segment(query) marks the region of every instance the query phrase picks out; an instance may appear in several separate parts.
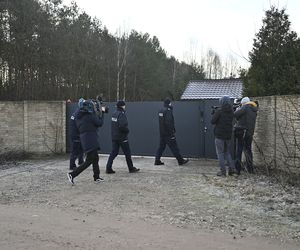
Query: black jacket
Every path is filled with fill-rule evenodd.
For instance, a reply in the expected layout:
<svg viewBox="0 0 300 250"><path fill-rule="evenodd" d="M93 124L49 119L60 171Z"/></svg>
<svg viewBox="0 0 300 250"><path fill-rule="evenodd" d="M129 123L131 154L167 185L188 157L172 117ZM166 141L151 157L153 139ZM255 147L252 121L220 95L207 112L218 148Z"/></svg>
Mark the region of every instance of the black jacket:
<svg viewBox="0 0 300 250"><path fill-rule="evenodd" d="M165 107L164 109L160 110L158 114L159 118L159 122L160 136L165 137L171 137L175 135L176 129L175 131L174 119L173 114L172 107Z"/></svg>
<svg viewBox="0 0 300 250"><path fill-rule="evenodd" d="M124 141L128 139L129 130L128 127L128 123L127 118L125 112L122 108L117 108L117 111L113 113L111 120L111 130L112 140L115 141Z"/></svg>
<svg viewBox="0 0 300 250"><path fill-rule="evenodd" d="M214 132L215 137L219 139L226 140L230 140L232 136L233 122L233 117L234 117L232 105L228 103L223 106L217 109L213 115L211 121L211 123L215 125Z"/></svg>
<svg viewBox="0 0 300 250"><path fill-rule="evenodd" d="M253 102L249 102L234 112L234 115L237 120L235 127L236 128L246 129L246 134L252 136L254 133L255 126L257 114L258 109L256 104Z"/></svg>
<svg viewBox="0 0 300 250"><path fill-rule="evenodd" d="M75 118L77 127L80 133L80 139L82 147L84 152L87 153L96 149L100 149L98 138L97 129L103 125L103 117L99 117L94 113L82 112L80 111Z"/></svg>

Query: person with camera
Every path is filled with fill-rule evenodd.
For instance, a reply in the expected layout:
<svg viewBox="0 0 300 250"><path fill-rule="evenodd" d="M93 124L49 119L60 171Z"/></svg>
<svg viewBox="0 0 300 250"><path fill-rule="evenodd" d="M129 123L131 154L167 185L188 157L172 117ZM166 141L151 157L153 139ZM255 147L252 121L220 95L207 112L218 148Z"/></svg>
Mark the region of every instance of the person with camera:
<svg viewBox="0 0 300 250"><path fill-rule="evenodd" d="M76 124L80 134L80 139L83 151L86 155L85 161L75 169L72 172L68 173L68 178L71 183L74 184L74 178L78 176L82 172L92 164L93 168L93 177L95 182L103 181L103 178L100 177L100 171L98 162L99 160L98 151L100 148L98 141L97 129L103 125L103 114L101 110L97 110L96 105L92 100L84 100L82 103L78 113L75 118Z"/></svg>
<svg viewBox="0 0 300 250"><path fill-rule="evenodd" d="M234 128L235 141L237 141L236 156L236 160L235 165L238 176L241 172L242 164L242 152L244 151L245 156L246 160L246 169L248 173L254 173L253 164L252 143L256 120L257 115L258 107L257 103L250 101L249 97L244 97L241 101L241 105L234 113L234 117L236 118L237 122Z"/></svg>
<svg viewBox="0 0 300 250"><path fill-rule="evenodd" d="M132 173L138 172L140 169L134 167L132 161L130 148L128 138L129 131L127 117L125 111L125 102L121 100L119 100L116 105L117 109L112 115L111 122L112 149L112 152L111 152L106 165L106 173L109 174L114 174L115 172L112 167L114 159L116 158L119 152L119 148L121 147L125 156L129 172Z"/></svg>
<svg viewBox="0 0 300 250"><path fill-rule="evenodd" d="M164 101L164 108L158 112L159 122L160 140L159 147L156 153L154 165L164 165L164 164L160 159L166 147L166 145L168 145L176 159L177 159L179 165L183 165L187 163L189 160L182 157L179 151L175 135L176 130L175 129L173 111L173 107L170 99L166 98Z"/></svg>
<svg viewBox="0 0 300 250"><path fill-rule="evenodd" d="M84 101L84 99L82 98L80 98L78 103L78 107L76 111L71 115L70 122L70 142L71 150L70 157L69 168L70 170L74 170L76 167L76 159L78 159L78 165L81 165L83 162L83 151L81 145L80 138L80 134L78 129L76 125L76 122L75 117L78 115L80 106L82 101Z"/></svg>
<svg viewBox="0 0 300 250"><path fill-rule="evenodd" d="M226 177L226 172L225 161L227 161L229 167L228 171L228 175L234 174L234 163L230 153L231 143L233 124L233 117L234 117L232 104L229 96L224 96L220 98L219 102L221 106L215 109L214 110L211 121L212 124L215 125L214 130L215 140L215 144L220 170L217 174L217 176Z"/></svg>

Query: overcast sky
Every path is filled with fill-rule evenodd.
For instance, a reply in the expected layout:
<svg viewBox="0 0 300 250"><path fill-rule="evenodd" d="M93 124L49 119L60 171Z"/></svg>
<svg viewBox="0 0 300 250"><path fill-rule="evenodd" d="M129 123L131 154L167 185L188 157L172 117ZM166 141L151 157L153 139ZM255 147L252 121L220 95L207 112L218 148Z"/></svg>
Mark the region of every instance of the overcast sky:
<svg viewBox="0 0 300 250"><path fill-rule="evenodd" d="M174 55L177 59L186 61L193 56L199 64L201 56L205 54L210 47L224 59L231 55L235 57L243 67L247 66L247 62L241 57L248 57L248 52L252 49L253 39L262 25L262 20L266 10L268 10L272 4L280 8L285 7L291 23L292 28L300 37L300 0L75 0L79 7L93 17L97 17L108 30L114 35L118 30L125 31L129 31L133 29L139 32L148 33L152 36L157 36L160 42L162 48L166 51L169 56ZM63 0L65 4L69 5L72 0Z"/></svg>

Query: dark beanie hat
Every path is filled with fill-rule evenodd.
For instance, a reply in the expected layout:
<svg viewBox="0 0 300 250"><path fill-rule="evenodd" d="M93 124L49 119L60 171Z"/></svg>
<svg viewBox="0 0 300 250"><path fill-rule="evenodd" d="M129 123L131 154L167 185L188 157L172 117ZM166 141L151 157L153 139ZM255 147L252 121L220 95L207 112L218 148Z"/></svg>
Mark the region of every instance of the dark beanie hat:
<svg viewBox="0 0 300 250"><path fill-rule="evenodd" d="M169 105L171 102L172 101L168 98L167 97L164 101L164 103L166 106L170 106Z"/></svg>
<svg viewBox="0 0 300 250"><path fill-rule="evenodd" d="M117 103L117 107L120 107L125 106L125 102L123 100L119 100Z"/></svg>

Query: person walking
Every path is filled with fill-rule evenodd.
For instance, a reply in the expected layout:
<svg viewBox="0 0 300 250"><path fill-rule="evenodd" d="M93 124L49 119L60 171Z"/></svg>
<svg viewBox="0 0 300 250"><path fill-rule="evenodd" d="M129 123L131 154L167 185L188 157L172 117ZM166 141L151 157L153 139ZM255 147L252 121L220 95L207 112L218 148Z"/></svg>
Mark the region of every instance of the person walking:
<svg viewBox="0 0 300 250"><path fill-rule="evenodd" d="M253 164L252 144L256 121L258 106L255 102L250 101L249 97L244 97L241 101L241 107L237 109L234 113L234 117L236 118L237 122L234 129L235 131L235 136L237 140L236 159L235 167L238 175L240 174L242 166L242 152L244 151L245 156L246 160L246 169L248 173L254 173Z"/></svg>
<svg viewBox="0 0 300 250"><path fill-rule="evenodd" d="M78 175L92 164L93 168L93 177L95 182L103 181L103 178L100 177L100 171L98 162L99 160L98 151L100 148L98 141L97 129L103 125L103 113L98 113L95 106L93 102L89 100L85 100L82 104L76 117L75 118L77 127L79 131L80 135L80 139L83 151L86 155L85 161L78 167L68 174L68 178L71 183L74 184L74 178L78 176Z"/></svg>
<svg viewBox="0 0 300 250"><path fill-rule="evenodd" d="M129 131L127 118L125 110L126 106L125 102L121 100L119 100L116 105L117 109L112 115L111 122L111 128L112 146L112 150L108 159L106 166L106 173L109 174L114 174L115 172L112 167L114 159L116 158L119 153L119 148L121 147L125 156L129 172L132 173L138 172L140 169L134 167L132 161L130 148L128 138Z"/></svg>
<svg viewBox="0 0 300 250"><path fill-rule="evenodd" d="M211 121L212 124L215 125L214 129L215 143L216 151L219 163L220 171L216 174L219 176L226 177L226 172L225 161L227 161L229 167L228 171L228 175L233 175L234 171L234 163L230 153L231 143L233 124L233 109L230 98L229 96L224 96L220 98L219 102L221 106L214 111Z"/></svg>
<svg viewBox="0 0 300 250"><path fill-rule="evenodd" d="M78 129L76 125L76 122L75 117L78 115L79 111L79 107L82 101L85 99L81 98L78 103L78 107L74 113L71 116L69 126L70 124L70 142L71 150L69 164L69 170L74 170L76 167L76 161L78 158L78 165L81 165L83 162L84 161L83 156L83 151L81 145L80 138L80 134Z"/></svg>
<svg viewBox="0 0 300 250"><path fill-rule="evenodd" d="M160 159L166 147L166 145L168 145L176 159L179 165L183 165L187 163L189 160L182 157L179 151L175 135L176 130L175 129L174 119L173 112L173 107L170 99L167 97L164 101L164 108L158 112L159 122L160 140L159 147L156 153L154 165L164 165L164 164Z"/></svg>

